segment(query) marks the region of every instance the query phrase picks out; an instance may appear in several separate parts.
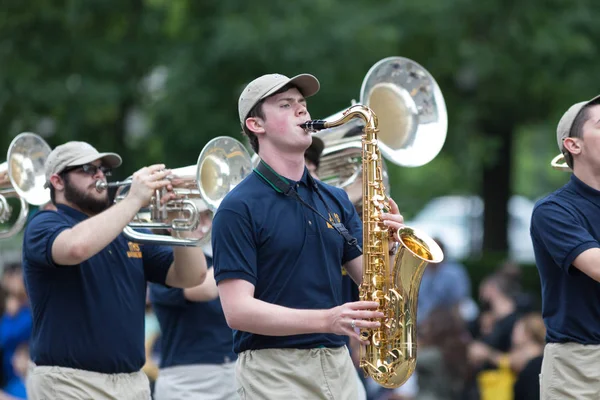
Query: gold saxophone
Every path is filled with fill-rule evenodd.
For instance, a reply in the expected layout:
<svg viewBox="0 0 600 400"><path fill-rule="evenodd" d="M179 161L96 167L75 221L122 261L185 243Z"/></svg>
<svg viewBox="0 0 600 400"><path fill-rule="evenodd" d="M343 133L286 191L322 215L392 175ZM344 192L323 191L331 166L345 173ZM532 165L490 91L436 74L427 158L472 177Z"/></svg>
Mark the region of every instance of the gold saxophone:
<svg viewBox="0 0 600 400"><path fill-rule="evenodd" d="M403 227L397 233L400 243L393 266L391 266L389 242L394 232L382 223L381 214L389 211L390 207L384 184L382 160L378 144L378 126L377 116L369 107L358 104L347 109L339 119L330 122L321 120L307 122L304 127L313 131L340 126L355 118L361 118L365 125L362 137L363 202L362 212L363 234L363 263L362 282L359 289L360 301L375 301L379 303L378 311L385 314L379 329L361 329L360 334L368 344L361 346L360 365L364 372L378 383L387 388L397 388L407 381L415 369L417 349L416 326L417 299L421 280L425 267L430 263L440 263L443 258L442 250L432 238L409 227Z"/></svg>

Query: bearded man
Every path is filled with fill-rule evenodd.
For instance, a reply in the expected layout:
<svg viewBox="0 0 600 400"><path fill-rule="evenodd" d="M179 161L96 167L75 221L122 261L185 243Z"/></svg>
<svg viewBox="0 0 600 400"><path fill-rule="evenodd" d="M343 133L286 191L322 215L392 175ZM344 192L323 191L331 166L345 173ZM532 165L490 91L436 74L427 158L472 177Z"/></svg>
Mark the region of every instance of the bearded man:
<svg viewBox="0 0 600 400"><path fill-rule="evenodd" d="M100 153L90 144L83 142L69 142L55 148L48 157L45 167L46 186L50 189L51 199L57 210L41 211L32 218L25 231L22 256L25 282L33 315L31 343L31 363L26 382L28 397L38 399L115 399L148 400L150 396L149 381L141 369L145 362L144 335L144 318L147 281L183 288L200 285L206 277L206 261L201 248L185 247L172 248L154 245L142 245L127 240L122 231L142 207L149 203L156 190L166 188L166 195L161 198L162 204L175 198L168 170L162 164L145 167L133 174L130 188L125 198L111 207L107 191L96 190L97 181L105 181L111 170L121 164L121 157L114 153Z"/></svg>

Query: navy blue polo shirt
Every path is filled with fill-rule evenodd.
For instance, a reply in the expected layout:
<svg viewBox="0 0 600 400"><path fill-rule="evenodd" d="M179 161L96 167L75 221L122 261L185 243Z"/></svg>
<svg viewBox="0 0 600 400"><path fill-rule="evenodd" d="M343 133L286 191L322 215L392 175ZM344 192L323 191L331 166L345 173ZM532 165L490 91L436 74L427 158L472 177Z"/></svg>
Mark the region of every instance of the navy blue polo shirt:
<svg viewBox="0 0 600 400"><path fill-rule="evenodd" d="M219 298L205 302L190 302L184 296L183 289L166 287L158 284L150 284L150 299L155 313L159 322L161 331L161 368L183 365L204 364L223 364L234 360L238 357L233 351L233 334L226 321ZM211 260L207 256L207 261Z"/></svg>
<svg viewBox="0 0 600 400"><path fill-rule="evenodd" d="M28 224L24 234L23 247L24 278L33 314L33 326L30 351L33 362L39 365L68 367L103 373L128 373L139 371L145 362L144 339L144 323L146 288L146 281L164 283L173 258L172 250L168 247L138 244L130 242L121 234L103 250L86 261L76 266L59 266L52 261L51 251L54 240L63 231L88 218L85 214L63 205L58 205L58 211L43 211L35 215Z"/></svg>
<svg viewBox="0 0 600 400"><path fill-rule="evenodd" d="M559 343L572 342L583 344L600 344L600 284L572 265L575 258L588 249L599 247L600 229L600 192L590 187L572 174L570 181L563 187L541 200L535 205L532 216L531 233L537 267L540 273L542 293L542 312L547 331L546 341Z"/></svg>
<svg viewBox="0 0 600 400"><path fill-rule="evenodd" d="M355 246L347 245L344 240L331 225L295 199L277 192L254 171L225 196L214 217L212 235L215 276L217 283L227 279L244 279L255 286L255 298L270 303L297 309L327 309L343 304L341 265L361 255ZM294 348L339 347L345 345L344 337L332 334L313 334L271 337L234 330L234 349L236 353L251 349L276 348ZM331 219L342 221L352 236L362 242L362 225L352 204L343 190L316 181L320 192L332 212ZM307 169L299 182L288 179L304 200L327 218L328 213L324 204L309 183Z"/></svg>

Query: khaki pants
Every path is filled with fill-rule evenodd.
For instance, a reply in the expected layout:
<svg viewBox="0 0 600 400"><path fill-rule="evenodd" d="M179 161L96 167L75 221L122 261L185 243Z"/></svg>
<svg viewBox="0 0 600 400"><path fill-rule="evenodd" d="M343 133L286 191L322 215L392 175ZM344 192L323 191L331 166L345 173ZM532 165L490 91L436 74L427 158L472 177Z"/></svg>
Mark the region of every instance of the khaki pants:
<svg viewBox="0 0 600 400"><path fill-rule="evenodd" d="M356 373L346 346L338 348L298 349L267 349L246 351L240 354L236 366L236 379L238 386L238 393L241 400L358 400L357 380Z"/></svg>
<svg viewBox="0 0 600 400"><path fill-rule="evenodd" d="M150 388L148 379L143 372L116 374L106 374L62 367L48 366L35 366L32 362L29 368L26 384L28 400L150 400Z"/></svg>
<svg viewBox="0 0 600 400"><path fill-rule="evenodd" d="M572 399L583 400L592 399L596 400L600 398L600 345L583 345L575 343L549 343L545 347L540 378L540 392L542 400L550 400L559 399L563 400Z"/></svg>
<svg viewBox="0 0 600 400"><path fill-rule="evenodd" d="M184 365L165 368L160 370L158 378L156 382L154 396L155 400L181 400L185 399L204 400L235 400L239 398L236 393L235 376L235 361L223 364Z"/></svg>

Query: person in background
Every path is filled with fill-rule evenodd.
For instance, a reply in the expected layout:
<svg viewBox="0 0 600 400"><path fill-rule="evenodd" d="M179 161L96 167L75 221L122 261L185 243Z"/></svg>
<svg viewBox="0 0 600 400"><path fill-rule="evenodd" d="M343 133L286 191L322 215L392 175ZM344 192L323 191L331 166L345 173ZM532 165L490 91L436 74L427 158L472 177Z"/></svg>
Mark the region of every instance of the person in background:
<svg viewBox="0 0 600 400"><path fill-rule="evenodd" d="M235 380L235 362L237 357L233 350L233 333L227 324L220 301L212 267L212 250L209 240L202 248L209 267L206 280L200 285L186 289L170 288L157 284L150 284L150 299L160 326L161 336L161 355L160 368L155 388L155 400L179 400L188 398L198 400L228 400L237 398ZM202 231L206 236L210 233L212 221L212 213L202 200L198 200L198 209L202 211L201 218Z"/></svg>
<svg viewBox="0 0 600 400"><path fill-rule="evenodd" d="M20 263L10 263L5 265L2 277L2 286L6 294L5 305L5 311L0 320L0 347L2 351L2 369L6 382L3 389L6 393L17 398L26 399L25 374L22 370L15 369L15 359L17 363L24 356L28 359L28 345L32 330L32 316L26 291L24 285L22 267Z"/></svg>
<svg viewBox="0 0 600 400"><path fill-rule="evenodd" d="M464 266L456 261L445 259L442 262L434 264L428 264L425 269L422 278L419 290L417 308L417 321L418 325L429 318L429 314L435 309L443 306L451 308L455 306L460 307L471 300L471 282ZM439 238L433 238L444 252L444 245Z"/></svg>
<svg viewBox="0 0 600 400"><path fill-rule="evenodd" d="M513 396L513 400L519 400L540 399L540 393L539 375L541 372L546 331L543 320L540 314L536 312L532 312L521 317L515 325L513 332L513 346L511 350L511 366L518 376L514 385Z"/></svg>

